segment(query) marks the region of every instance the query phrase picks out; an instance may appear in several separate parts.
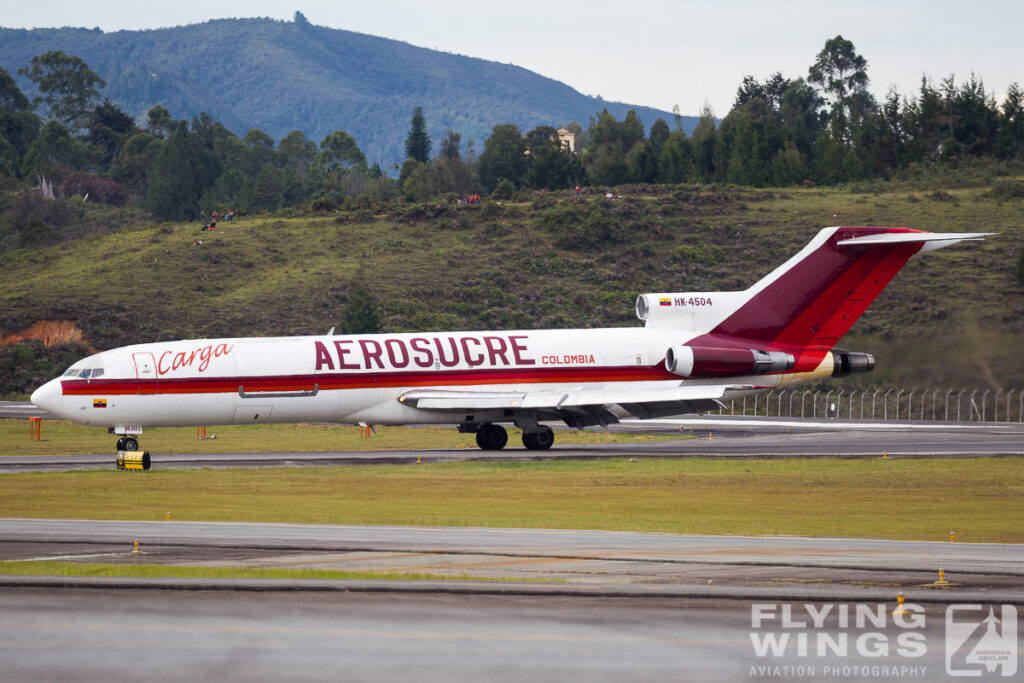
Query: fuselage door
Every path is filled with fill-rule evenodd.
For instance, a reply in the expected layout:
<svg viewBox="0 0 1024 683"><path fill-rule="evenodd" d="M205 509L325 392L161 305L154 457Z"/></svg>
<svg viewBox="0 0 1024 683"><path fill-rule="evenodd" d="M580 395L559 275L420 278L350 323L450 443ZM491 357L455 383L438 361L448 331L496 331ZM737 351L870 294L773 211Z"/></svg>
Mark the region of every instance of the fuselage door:
<svg viewBox="0 0 1024 683"><path fill-rule="evenodd" d="M133 358L135 366L138 391L137 394L154 394L158 393L158 376L154 357L152 353L147 352L133 353Z"/></svg>

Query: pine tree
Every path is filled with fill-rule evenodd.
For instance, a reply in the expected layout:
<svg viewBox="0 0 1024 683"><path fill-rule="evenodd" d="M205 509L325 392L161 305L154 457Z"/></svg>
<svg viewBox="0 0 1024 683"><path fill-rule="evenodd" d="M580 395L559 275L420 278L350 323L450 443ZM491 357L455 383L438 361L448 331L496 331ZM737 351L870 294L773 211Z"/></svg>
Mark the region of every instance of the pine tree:
<svg viewBox="0 0 1024 683"><path fill-rule="evenodd" d="M380 332L382 327L378 305L376 298L366 285L363 275L359 273L351 284L348 291L348 303L342 313L339 329L341 334L371 334Z"/></svg>
<svg viewBox="0 0 1024 683"><path fill-rule="evenodd" d="M427 130L426 122L421 107L416 107L412 118L409 132L405 144L405 148L406 158L415 160L421 163L428 163L430 159L431 147L431 142Z"/></svg>

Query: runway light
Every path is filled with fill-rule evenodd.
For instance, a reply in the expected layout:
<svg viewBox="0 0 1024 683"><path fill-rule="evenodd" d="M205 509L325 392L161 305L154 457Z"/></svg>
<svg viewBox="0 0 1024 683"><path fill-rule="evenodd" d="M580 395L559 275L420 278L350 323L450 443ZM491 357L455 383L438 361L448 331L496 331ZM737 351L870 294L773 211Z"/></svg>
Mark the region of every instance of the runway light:
<svg viewBox="0 0 1024 683"><path fill-rule="evenodd" d="M955 531L950 530L950 542L955 542L956 538L955 537Z"/></svg>
<svg viewBox="0 0 1024 683"><path fill-rule="evenodd" d="M417 459L416 463L418 464L422 464L421 456L419 455L417 455Z"/></svg>
<svg viewBox="0 0 1024 683"><path fill-rule="evenodd" d="M710 431L709 434L709 440L712 440L713 435Z"/></svg>
<svg viewBox="0 0 1024 683"><path fill-rule="evenodd" d="M939 579L932 584L934 585L949 585L949 582L944 579L944 569L940 568L939 571Z"/></svg>
<svg viewBox="0 0 1024 683"><path fill-rule="evenodd" d="M134 548L132 551L133 554L141 554L141 552L139 548L139 543L136 539L134 542Z"/></svg>
<svg viewBox="0 0 1024 683"><path fill-rule="evenodd" d="M887 459L887 456L886 451L883 451L883 454L882 459Z"/></svg>
<svg viewBox="0 0 1024 683"><path fill-rule="evenodd" d="M896 616L903 615L905 612L903 605L904 599L902 592L899 592L897 596L897 607L891 613Z"/></svg>
<svg viewBox="0 0 1024 683"><path fill-rule="evenodd" d="M166 521L170 521L171 519L171 513L168 511L166 514Z"/></svg>

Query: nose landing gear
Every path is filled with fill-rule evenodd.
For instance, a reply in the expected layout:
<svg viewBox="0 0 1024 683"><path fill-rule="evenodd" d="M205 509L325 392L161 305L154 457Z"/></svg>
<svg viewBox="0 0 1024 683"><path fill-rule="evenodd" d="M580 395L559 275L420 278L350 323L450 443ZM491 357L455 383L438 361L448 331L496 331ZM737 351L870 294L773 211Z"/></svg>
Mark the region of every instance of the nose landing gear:
<svg viewBox="0 0 1024 683"><path fill-rule="evenodd" d="M139 446L137 439L130 436L119 438L116 445L117 451L137 451Z"/></svg>

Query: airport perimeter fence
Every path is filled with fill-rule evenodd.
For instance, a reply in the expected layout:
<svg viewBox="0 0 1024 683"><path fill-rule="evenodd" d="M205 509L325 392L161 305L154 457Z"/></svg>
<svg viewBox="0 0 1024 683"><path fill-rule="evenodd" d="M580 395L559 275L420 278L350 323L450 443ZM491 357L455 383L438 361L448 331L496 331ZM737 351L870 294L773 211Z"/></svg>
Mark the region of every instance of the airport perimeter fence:
<svg viewBox="0 0 1024 683"><path fill-rule="evenodd" d="M865 390L820 390L778 390L727 402L728 409L720 409L717 414L772 417L809 418L827 418L872 421L919 421L1024 423L1024 390L913 389Z"/></svg>

